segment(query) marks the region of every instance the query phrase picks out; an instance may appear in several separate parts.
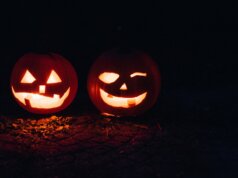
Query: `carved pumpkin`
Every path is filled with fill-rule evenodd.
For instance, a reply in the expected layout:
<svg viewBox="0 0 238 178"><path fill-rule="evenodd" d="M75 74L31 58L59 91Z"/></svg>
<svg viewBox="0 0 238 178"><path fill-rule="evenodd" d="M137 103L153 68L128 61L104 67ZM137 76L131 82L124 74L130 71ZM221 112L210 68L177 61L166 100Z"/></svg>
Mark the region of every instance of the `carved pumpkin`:
<svg viewBox="0 0 238 178"><path fill-rule="evenodd" d="M88 90L90 97L92 101L95 105L102 113L106 115L121 116L134 116L142 113L150 108L156 101L159 93L160 85L160 75L156 65L152 59L146 54L142 52L129 50L129 51L117 49L105 53L100 56L93 65L90 71L88 79Z"/></svg>
<svg viewBox="0 0 238 178"><path fill-rule="evenodd" d="M56 54L39 54L29 53L20 58L20 59L15 65L11 77L11 81L10 85L11 87L12 93L19 105L30 112L40 114L47 114L57 112L62 110L66 108L73 100L76 94L77 90L78 82L76 73L72 65L65 59L61 56Z"/></svg>

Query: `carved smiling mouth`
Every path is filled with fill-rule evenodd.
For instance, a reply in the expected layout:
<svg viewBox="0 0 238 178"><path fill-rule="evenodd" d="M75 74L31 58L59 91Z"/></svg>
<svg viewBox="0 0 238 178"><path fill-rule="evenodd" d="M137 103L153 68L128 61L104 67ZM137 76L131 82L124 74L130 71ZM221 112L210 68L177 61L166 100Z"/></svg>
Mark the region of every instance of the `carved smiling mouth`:
<svg viewBox="0 0 238 178"><path fill-rule="evenodd" d="M53 97L44 96L39 94L34 93L20 92L15 92L14 88L12 86L12 91L14 95L22 104L27 105L29 102L29 105L33 108L46 109L50 109L59 107L63 104L65 100L69 95L70 91L70 86L67 90L60 99L60 96L56 94L53 95Z"/></svg>
<svg viewBox="0 0 238 178"><path fill-rule="evenodd" d="M106 92L102 89L100 89L100 94L103 101L107 104L113 107L129 108L134 107L138 105L146 98L147 92L145 92L135 97L120 97L114 96Z"/></svg>

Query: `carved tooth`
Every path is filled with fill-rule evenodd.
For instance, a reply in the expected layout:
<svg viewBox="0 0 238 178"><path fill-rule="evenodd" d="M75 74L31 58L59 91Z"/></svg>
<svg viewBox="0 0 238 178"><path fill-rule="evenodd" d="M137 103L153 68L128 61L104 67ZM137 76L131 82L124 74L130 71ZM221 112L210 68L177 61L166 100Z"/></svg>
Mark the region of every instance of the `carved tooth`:
<svg viewBox="0 0 238 178"><path fill-rule="evenodd" d="M110 94L109 93L107 97L112 98L114 97Z"/></svg>
<svg viewBox="0 0 238 178"><path fill-rule="evenodd" d="M136 104L136 100L133 98L129 99L127 99L127 104L130 106L135 106Z"/></svg>
<svg viewBox="0 0 238 178"><path fill-rule="evenodd" d="M32 95L28 94L25 99L30 100L32 97Z"/></svg>
<svg viewBox="0 0 238 178"><path fill-rule="evenodd" d="M60 98L59 95L55 94L53 96L54 99L59 99Z"/></svg>

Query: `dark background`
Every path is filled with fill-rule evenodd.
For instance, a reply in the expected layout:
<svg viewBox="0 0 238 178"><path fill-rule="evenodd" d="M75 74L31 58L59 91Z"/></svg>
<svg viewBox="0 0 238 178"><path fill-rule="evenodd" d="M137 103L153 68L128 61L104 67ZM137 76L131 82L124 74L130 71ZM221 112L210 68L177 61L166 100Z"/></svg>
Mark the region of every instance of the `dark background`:
<svg viewBox="0 0 238 178"><path fill-rule="evenodd" d="M11 70L18 59L27 52L56 52L66 57L75 67L78 73L79 83L78 99L74 102L74 106L83 102L82 98L86 95L86 80L89 69L95 59L103 52L112 48L125 45L140 49L150 54L157 62L161 71L162 77L162 96L171 97L177 96L180 102L191 107L190 102L194 102L201 99L212 100L219 102L226 97L230 97L235 90L233 84L237 86L234 63L237 57L236 46L237 48L237 28L235 28L237 21L235 14L235 5L216 2L217 3L208 3L157 2L125 2L121 1L117 2L57 1L39 2L23 1L9 2L4 3L2 7L1 34L1 84L1 97L5 97L1 101L1 108L4 112L19 109L12 100L9 88L9 79L11 74ZM220 102L225 105L231 101Z"/></svg>
<svg viewBox="0 0 238 178"><path fill-rule="evenodd" d="M220 2L208 2L204 3L192 1L188 2L174 1L143 1L130 2L124 1L64 1L49 1L45 3L32 1L27 2L19 1L13 2L7 1L1 6L0 39L1 48L0 69L1 93L0 112L5 115L29 114L16 104L11 95L9 85L11 70L18 59L27 52L56 52L67 58L74 66L78 74L79 86L77 97L71 105L61 114L81 114L87 111L97 112L88 97L86 87L87 74L94 60L104 51L120 46L130 46L146 52L155 59L161 72L162 88L160 97L157 103L150 113L157 113L160 117L159 121L164 127L178 124L179 128L182 124L185 128L189 128L190 124L195 125L196 134L192 133L180 134L180 140L193 135L198 144L196 148L201 155L205 155L203 160L194 160L190 162L196 162L195 167L204 164L210 165L216 176L220 175L221 177L234 175L237 156L235 150L237 140L232 131L236 125L232 122L235 118L235 99L237 95L237 39L237 27L236 4ZM194 175L200 170L194 170Z"/></svg>

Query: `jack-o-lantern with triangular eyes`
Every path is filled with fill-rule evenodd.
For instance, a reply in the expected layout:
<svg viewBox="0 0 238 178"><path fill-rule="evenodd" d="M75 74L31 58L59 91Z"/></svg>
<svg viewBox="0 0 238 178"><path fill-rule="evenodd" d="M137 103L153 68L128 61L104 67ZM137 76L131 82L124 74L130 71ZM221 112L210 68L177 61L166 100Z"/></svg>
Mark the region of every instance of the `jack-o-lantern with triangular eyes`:
<svg viewBox="0 0 238 178"><path fill-rule="evenodd" d="M76 94L78 84L77 75L73 67L66 59L61 56L57 54L41 54L29 53L20 58L20 59L15 65L11 77L11 81L10 85L12 93L18 104L30 112L40 114L45 114L54 113L62 110L66 108L73 100Z"/></svg>
<svg viewBox="0 0 238 178"><path fill-rule="evenodd" d="M160 74L158 70L157 66L153 60L146 54L142 52L133 50L127 50L115 49L108 52L103 53L95 62L92 67L89 74L88 79L88 91L91 99L95 106L100 110L102 114L106 115L121 116L135 116L140 114L151 108L156 101L159 93L160 85Z"/></svg>

